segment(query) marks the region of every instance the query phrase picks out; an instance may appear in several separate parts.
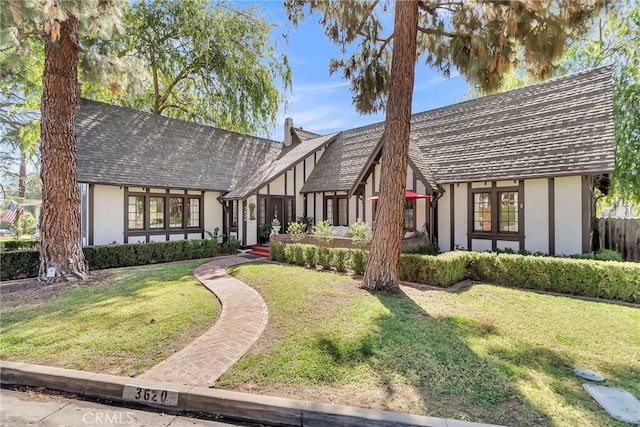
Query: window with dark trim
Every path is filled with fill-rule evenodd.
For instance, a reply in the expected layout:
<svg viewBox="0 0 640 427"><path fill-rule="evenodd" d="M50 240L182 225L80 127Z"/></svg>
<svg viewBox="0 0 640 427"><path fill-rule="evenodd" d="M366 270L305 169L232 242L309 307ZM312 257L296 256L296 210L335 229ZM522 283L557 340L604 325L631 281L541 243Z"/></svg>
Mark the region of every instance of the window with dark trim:
<svg viewBox="0 0 640 427"><path fill-rule="evenodd" d="M512 233L516 234L520 231L519 190L509 189L502 191L494 188L472 191L471 201L472 205L473 225L473 232L490 233Z"/></svg>
<svg viewBox="0 0 640 427"><path fill-rule="evenodd" d="M126 193L126 211L127 223L126 232L130 232L136 235L143 235L146 231L150 234L162 234L169 231L174 232L201 230L202 226L203 206L203 196L154 193Z"/></svg>
<svg viewBox="0 0 640 427"><path fill-rule="evenodd" d="M324 208L325 218L329 223L331 225L341 226L342 225L348 226L348 202L346 196L325 196L324 201Z"/></svg>
<svg viewBox="0 0 640 427"><path fill-rule="evenodd" d="M170 197L169 202L169 224L170 228L183 228L183 197Z"/></svg>
<svg viewBox="0 0 640 427"><path fill-rule="evenodd" d="M404 211L404 230L415 230L415 201L410 200L406 200L404 203L403 213Z"/></svg>
<svg viewBox="0 0 640 427"><path fill-rule="evenodd" d="M267 199L266 198L262 198L259 200L259 204L258 215L260 225L266 224Z"/></svg>
<svg viewBox="0 0 640 427"><path fill-rule="evenodd" d="M149 214L150 218L149 227L153 229L163 229L165 226L164 221L165 201L165 197L160 197L152 196L149 198L150 202L150 212Z"/></svg>
<svg viewBox="0 0 640 427"><path fill-rule="evenodd" d="M139 230L145 228L145 219L144 214L145 200L145 196L129 196L128 199L127 213L128 223L128 228L132 230Z"/></svg>
<svg viewBox="0 0 640 427"><path fill-rule="evenodd" d="M238 200L232 200L230 206L230 227L233 229L237 229L238 225Z"/></svg>
<svg viewBox="0 0 640 427"><path fill-rule="evenodd" d="M498 192L499 209L499 221L498 228L499 232L519 232L518 227L519 223L518 218L518 191L509 191L507 192Z"/></svg>
<svg viewBox="0 0 640 427"><path fill-rule="evenodd" d="M188 227L200 227L200 198L194 197L188 197Z"/></svg>
<svg viewBox="0 0 640 427"><path fill-rule="evenodd" d="M474 231L491 231L492 218L491 215L491 192L477 192L473 194L473 217Z"/></svg>

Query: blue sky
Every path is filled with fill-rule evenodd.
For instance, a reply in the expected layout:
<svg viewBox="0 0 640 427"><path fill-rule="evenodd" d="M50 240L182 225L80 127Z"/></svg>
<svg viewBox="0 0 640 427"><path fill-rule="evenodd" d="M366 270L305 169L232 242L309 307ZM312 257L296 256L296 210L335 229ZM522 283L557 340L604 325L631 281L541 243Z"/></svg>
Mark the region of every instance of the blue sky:
<svg viewBox="0 0 640 427"><path fill-rule="evenodd" d="M282 141L284 117L293 117L294 126L323 134L383 121L384 112L373 115L360 115L352 104L349 81L342 79L340 70L330 77L328 69L330 58L341 56L339 48L324 34L322 26L318 22L319 14L308 17L296 28L289 28L282 1L241 1L236 3L239 7L255 5L259 5L266 21L280 25L273 30L274 38L279 42L278 51L287 55L292 71L292 89L287 95L289 102L286 111L279 110L276 126L268 137ZM430 69L419 63L416 69L416 78L413 102L413 112L420 112L462 101L468 92L466 80L452 71L451 78L445 79L435 70ZM285 41L282 34L289 31L289 42Z"/></svg>

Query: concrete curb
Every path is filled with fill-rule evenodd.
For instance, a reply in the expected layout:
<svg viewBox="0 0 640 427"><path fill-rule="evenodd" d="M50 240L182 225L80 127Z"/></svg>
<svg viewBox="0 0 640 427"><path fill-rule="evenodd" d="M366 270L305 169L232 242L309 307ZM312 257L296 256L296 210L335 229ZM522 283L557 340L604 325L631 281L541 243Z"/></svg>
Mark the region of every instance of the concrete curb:
<svg viewBox="0 0 640 427"><path fill-rule="evenodd" d="M134 378L124 377L0 360L0 383L7 385L21 385L53 389L73 393L77 395L123 402L127 402L180 411L196 411L228 418L253 422L287 426L307 426L311 427L330 426L359 427L363 426L380 427L410 427L414 426L429 427L490 427L494 425L415 415L290 399L250 394ZM178 394L178 405L171 407L146 403L135 400L122 398L125 385L131 385L158 390L176 390Z"/></svg>

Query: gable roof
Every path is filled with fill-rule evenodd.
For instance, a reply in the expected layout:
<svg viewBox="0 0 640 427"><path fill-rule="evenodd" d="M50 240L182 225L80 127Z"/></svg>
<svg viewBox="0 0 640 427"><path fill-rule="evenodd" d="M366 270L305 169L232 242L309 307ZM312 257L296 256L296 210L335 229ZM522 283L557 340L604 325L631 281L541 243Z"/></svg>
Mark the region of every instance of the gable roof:
<svg viewBox="0 0 640 427"><path fill-rule="evenodd" d="M553 79L513 90L417 114L412 117L411 138L427 158L439 183L516 179L610 172L614 167L614 146L613 95L611 67L607 66Z"/></svg>
<svg viewBox="0 0 640 427"><path fill-rule="evenodd" d="M249 136L179 120L93 101L82 99L76 113L78 160L77 174L79 182L142 187L151 187L227 191L256 168L257 163L276 159L280 153L281 143L257 137Z"/></svg>
<svg viewBox="0 0 640 427"><path fill-rule="evenodd" d="M294 144L290 147L285 147L277 158L270 162L265 162L259 170L253 171L247 176L238 182L229 193L223 198L228 199L241 199L255 192L260 188L269 183L283 173L316 151L332 143L340 133L334 133L328 135L306 140L298 144Z"/></svg>
<svg viewBox="0 0 640 427"><path fill-rule="evenodd" d="M409 153L410 161L435 190L440 183L526 178L609 172L614 168L614 147L611 67L603 67L549 80L545 82L412 115ZM301 192L351 191L367 173L371 162L377 159L379 153L374 152L384 129L384 122L345 131L341 137L327 149L304 186Z"/></svg>

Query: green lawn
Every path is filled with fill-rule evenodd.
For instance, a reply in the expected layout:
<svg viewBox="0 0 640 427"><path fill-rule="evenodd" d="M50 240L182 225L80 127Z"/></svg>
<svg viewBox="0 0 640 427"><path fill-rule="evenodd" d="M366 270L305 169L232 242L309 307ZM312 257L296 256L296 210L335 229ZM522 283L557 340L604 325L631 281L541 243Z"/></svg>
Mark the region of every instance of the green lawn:
<svg viewBox="0 0 640 427"><path fill-rule="evenodd" d="M619 425L601 409L581 387L583 381L572 373L573 367L585 367L601 372L607 379L606 385L622 387L640 397L640 309L610 304L585 301L487 285L475 285L458 293L404 288L406 295L372 295L358 288L359 283L346 276L272 264L246 264L229 269L235 277L256 288L268 303L270 318L266 332L247 355L216 383L221 388L452 418L510 425L598 426Z"/></svg>
<svg viewBox="0 0 640 427"><path fill-rule="evenodd" d="M48 300L32 304L2 302L0 321L0 358L91 371L125 375L140 374L192 341L213 324L221 311L217 299L193 278L191 270L207 261L198 260L151 266L106 270L104 279L96 283L68 286L58 295Z"/></svg>

